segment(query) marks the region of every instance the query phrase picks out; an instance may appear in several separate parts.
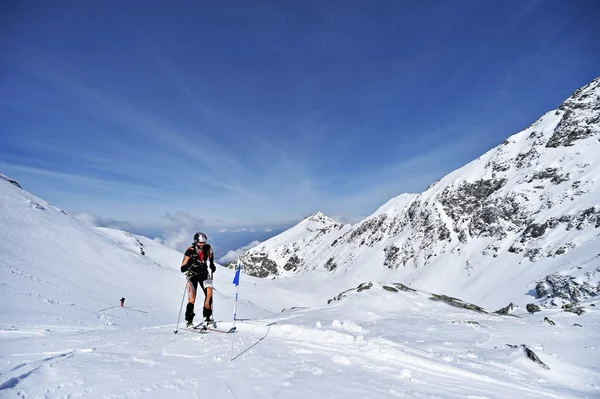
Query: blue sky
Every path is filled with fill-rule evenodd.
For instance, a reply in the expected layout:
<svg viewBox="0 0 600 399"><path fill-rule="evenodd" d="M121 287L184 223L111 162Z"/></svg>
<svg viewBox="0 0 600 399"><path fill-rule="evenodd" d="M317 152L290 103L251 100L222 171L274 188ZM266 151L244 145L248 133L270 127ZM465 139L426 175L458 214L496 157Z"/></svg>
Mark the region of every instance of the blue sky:
<svg viewBox="0 0 600 399"><path fill-rule="evenodd" d="M169 225L189 216L197 227L281 225L320 210L343 221L357 221L398 193L423 191L431 182L482 154L559 104L573 91L600 74L600 15L596 1L275 1L204 2L196 1L56 1L3 2L0 30L0 172L17 179L26 189L74 214L83 213L146 228Z"/></svg>

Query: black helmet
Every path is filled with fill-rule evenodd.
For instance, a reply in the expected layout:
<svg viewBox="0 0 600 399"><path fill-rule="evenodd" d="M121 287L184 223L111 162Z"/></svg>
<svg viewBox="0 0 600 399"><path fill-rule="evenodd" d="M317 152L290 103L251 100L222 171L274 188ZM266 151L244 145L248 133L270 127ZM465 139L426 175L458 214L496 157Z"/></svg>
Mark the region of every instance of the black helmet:
<svg viewBox="0 0 600 399"><path fill-rule="evenodd" d="M206 243L207 239L207 235L201 232L197 232L194 236L194 243Z"/></svg>

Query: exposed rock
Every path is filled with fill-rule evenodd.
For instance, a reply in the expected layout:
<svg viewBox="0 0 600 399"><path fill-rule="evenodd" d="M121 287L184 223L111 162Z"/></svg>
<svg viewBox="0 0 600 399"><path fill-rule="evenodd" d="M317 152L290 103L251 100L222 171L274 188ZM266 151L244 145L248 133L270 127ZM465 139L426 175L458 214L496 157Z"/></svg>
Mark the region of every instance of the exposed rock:
<svg viewBox="0 0 600 399"><path fill-rule="evenodd" d="M125 232L125 235L130 238L139 249L141 255L144 256L145 256L144 246L142 242L130 232Z"/></svg>
<svg viewBox="0 0 600 399"><path fill-rule="evenodd" d="M400 283L384 284L375 284L372 282L365 282L360 284L355 288L349 289L344 291L335 297L327 301L328 305L329 304L334 301L338 301L345 297L351 293L359 293L363 291L368 290L372 288L376 285L389 292L396 293L401 291L410 292L415 292L417 291L404 285Z"/></svg>
<svg viewBox="0 0 600 399"><path fill-rule="evenodd" d="M30 199L30 206L36 209L43 210L45 210L45 207L38 203L39 202L31 201Z"/></svg>
<svg viewBox="0 0 600 399"><path fill-rule="evenodd" d="M550 368L544 363L541 360L535 353L534 351L530 349L527 345L523 344L520 347L522 348L525 354L529 359L538 364L542 367L549 370ZM519 345L516 345L506 344L506 346L516 349Z"/></svg>
<svg viewBox="0 0 600 399"><path fill-rule="evenodd" d="M569 173L563 174L559 173L558 168L547 168L542 171L535 172L528 181L530 183L535 180L539 180L550 179L551 182L557 185L561 183L569 180L570 175Z"/></svg>
<svg viewBox="0 0 600 399"><path fill-rule="evenodd" d="M526 310L531 314L533 314L537 312L541 311L541 308L537 305L531 303L526 305Z"/></svg>
<svg viewBox="0 0 600 399"><path fill-rule="evenodd" d="M373 287L373 283L371 282L367 282L369 283L361 283L356 289L357 292L360 292L364 290L367 290Z"/></svg>
<svg viewBox="0 0 600 399"><path fill-rule="evenodd" d="M429 299L436 301L442 301L452 306L466 309L474 311L481 313L488 313L484 309L476 305L465 302L459 299L444 295L431 294L433 295Z"/></svg>
<svg viewBox="0 0 600 399"><path fill-rule="evenodd" d="M453 321L452 324L460 323L461 324L465 324L480 325L480 323L476 321L472 321L469 320L465 321Z"/></svg>
<svg viewBox="0 0 600 399"><path fill-rule="evenodd" d="M539 298L547 297L546 301L555 298L559 299L568 303L578 302L598 296L600 292L599 287L594 285L587 281L580 282L573 276L556 273L544 277L545 278L537 283L536 288L536 292ZM591 282L598 278L596 273L588 275Z"/></svg>
<svg viewBox="0 0 600 399"><path fill-rule="evenodd" d="M333 298L328 300L327 303L328 304L329 304L334 301L338 301L345 297L346 297L347 294L353 291L356 291L356 289L352 288L354 289L349 289L344 291Z"/></svg>
<svg viewBox="0 0 600 399"><path fill-rule="evenodd" d="M522 345L523 348L527 357L534 362L538 364L542 367L549 370L550 368L544 363L541 360L535 353L535 352L525 345Z"/></svg>
<svg viewBox="0 0 600 399"><path fill-rule="evenodd" d="M333 271L337 268L337 264L334 262L334 258L332 257L326 262L325 267L328 271Z"/></svg>
<svg viewBox="0 0 600 399"><path fill-rule="evenodd" d="M385 254L384 262L383 265L388 268L393 269L397 267L398 262L399 258L399 254L400 248L394 245L391 245L383 249Z"/></svg>
<svg viewBox="0 0 600 399"><path fill-rule="evenodd" d="M505 307L502 308L497 311L494 312L494 313L502 315L511 315L511 314L514 309L515 305L511 302L510 304Z"/></svg>
<svg viewBox="0 0 600 399"><path fill-rule="evenodd" d="M284 266L284 270L289 271L296 271L298 268L302 263L301 259L295 254L288 259L288 260Z"/></svg>
<svg viewBox="0 0 600 399"><path fill-rule="evenodd" d="M282 314L284 312L295 310L299 310L308 309L308 307L292 307L290 308L285 308L281 310Z"/></svg>
<svg viewBox="0 0 600 399"><path fill-rule="evenodd" d="M554 133L545 146L552 149L561 146L573 146L576 141L591 137L599 133L596 119L598 113L593 111L597 103L593 98L589 98L589 94L600 87L600 79L596 79L587 85L575 91L558 109L563 112L563 116ZM590 119L586 116L590 114L596 116ZM582 112L580 111L588 111L591 113Z"/></svg>
<svg viewBox="0 0 600 399"><path fill-rule="evenodd" d="M400 283L393 283L394 287L396 287L398 290L408 292L416 292L416 290L405 285Z"/></svg>
<svg viewBox="0 0 600 399"><path fill-rule="evenodd" d="M576 303L570 303L568 304L564 304L563 303L562 308L565 312L569 312L574 313L578 315L583 315L581 314L585 313L585 309L581 306L580 306Z"/></svg>
<svg viewBox="0 0 600 399"><path fill-rule="evenodd" d="M1 178L7 181L17 187L21 189L22 189L22 187L17 181L10 178L2 174L0 174L0 178Z"/></svg>
<svg viewBox="0 0 600 399"><path fill-rule="evenodd" d="M544 279L536 284L536 288L535 288L537 296L537 298L541 298L545 296L551 291L552 288Z"/></svg>
<svg viewBox="0 0 600 399"><path fill-rule="evenodd" d="M261 277L263 278L271 276L269 275L277 276L279 273L278 268L276 263L270 259L267 254L260 254L262 253L252 254L252 253L247 256L243 265L246 274L257 277Z"/></svg>

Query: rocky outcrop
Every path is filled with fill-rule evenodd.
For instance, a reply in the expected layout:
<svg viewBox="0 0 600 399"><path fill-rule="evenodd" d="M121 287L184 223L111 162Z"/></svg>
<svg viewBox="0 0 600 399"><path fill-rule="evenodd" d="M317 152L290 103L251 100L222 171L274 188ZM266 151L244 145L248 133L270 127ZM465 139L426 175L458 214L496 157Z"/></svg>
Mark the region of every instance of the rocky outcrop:
<svg viewBox="0 0 600 399"><path fill-rule="evenodd" d="M513 316L511 313L515 310L514 309L516 306L511 302L510 304L505 307L502 308L497 311L493 312L496 314L510 316L508 315Z"/></svg>
<svg viewBox="0 0 600 399"><path fill-rule="evenodd" d="M571 304L566 304L562 305L562 309L566 312L569 312L574 313L578 315L581 315L585 313L585 309L581 306L580 306L576 303L569 303Z"/></svg>
<svg viewBox="0 0 600 399"><path fill-rule="evenodd" d="M268 253L251 253L244 256L243 267L246 274L258 277L265 278L271 276L277 276L279 273L278 266L275 262L270 259ZM242 258L240 258L240 262L242 262Z"/></svg>
<svg viewBox="0 0 600 399"><path fill-rule="evenodd" d="M476 305L465 302L459 299L444 295L431 294L433 295L428 299L436 301L442 301L446 303L451 306L457 307L481 313L488 313L484 309Z"/></svg>
<svg viewBox="0 0 600 399"><path fill-rule="evenodd" d="M505 345L511 348L516 349L520 347L523 351L523 352L527 357L527 358L531 360L535 363L539 365L543 368L549 370L550 368L543 362L541 360L535 353L531 348L524 344L518 345L514 345L509 344Z"/></svg>
<svg viewBox="0 0 600 399"><path fill-rule="evenodd" d="M144 256L145 256L144 244L136 237L131 233L127 232L125 232L125 235L130 238L139 249L141 255Z"/></svg>
<svg viewBox="0 0 600 399"><path fill-rule="evenodd" d="M17 181L10 178L0 173L0 178L5 180L17 187L21 189L22 189L22 187Z"/></svg>
<svg viewBox="0 0 600 399"><path fill-rule="evenodd" d="M575 91L559 108L557 112L562 111L562 118L551 138L547 142L546 147L551 148L556 148L562 146L573 146L577 141L600 134L598 127L600 123L600 99L598 99L598 92L600 89L600 79L596 79L587 85Z"/></svg>
<svg viewBox="0 0 600 399"><path fill-rule="evenodd" d="M541 309L538 305L530 303L526 305L526 310L531 314L533 314L537 312L541 311Z"/></svg>
<svg viewBox="0 0 600 399"><path fill-rule="evenodd" d="M547 276L537 283L535 289L538 298L544 299L543 303L546 305L552 305L556 306L560 303L577 303L600 295L600 267L593 272L584 274L585 280L569 275L555 273Z"/></svg>

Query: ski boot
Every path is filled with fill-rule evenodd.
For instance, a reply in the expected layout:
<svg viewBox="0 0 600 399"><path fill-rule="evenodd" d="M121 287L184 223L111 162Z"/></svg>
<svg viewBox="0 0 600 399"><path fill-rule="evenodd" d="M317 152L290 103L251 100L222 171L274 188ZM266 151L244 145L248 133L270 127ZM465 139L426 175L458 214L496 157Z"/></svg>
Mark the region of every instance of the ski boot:
<svg viewBox="0 0 600 399"><path fill-rule="evenodd" d="M216 328L217 326L217 325L212 316L211 314L211 316L204 319L204 323L206 326L206 328Z"/></svg>

